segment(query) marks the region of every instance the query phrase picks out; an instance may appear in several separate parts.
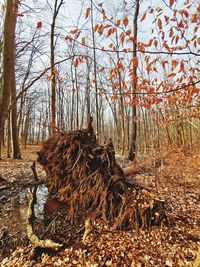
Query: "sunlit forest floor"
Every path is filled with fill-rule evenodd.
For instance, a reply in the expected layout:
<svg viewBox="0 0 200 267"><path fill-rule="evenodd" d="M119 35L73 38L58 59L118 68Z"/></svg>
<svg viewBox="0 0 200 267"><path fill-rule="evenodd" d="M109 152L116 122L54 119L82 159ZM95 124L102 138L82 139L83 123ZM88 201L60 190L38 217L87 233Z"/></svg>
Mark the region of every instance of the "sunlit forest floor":
<svg viewBox="0 0 200 267"><path fill-rule="evenodd" d="M133 169L133 174L128 176L128 180L136 182L148 188L166 200L166 206L169 223L169 227L153 227L149 229L142 229L131 231L112 230L105 226L101 227L98 222L93 226L93 230L88 236L84 244L79 241L53 255L43 253L41 257L37 262L30 259L30 254L32 247L29 243L26 233L26 214L28 202L28 191L25 191L36 183L30 167L32 163L37 157L36 152L40 147L30 146L26 150L22 150L23 159L19 160L5 159L5 156L0 162L0 172L3 176L0 182L0 256L1 266L120 266L142 266L191 266L200 247L200 146L196 146L184 151L180 149L172 147L164 149L160 151L154 151L145 155L139 154L136 161L132 164L122 157L117 154L117 159L119 163L123 168L128 166ZM37 163L37 171L40 178L44 180L45 174Z"/></svg>

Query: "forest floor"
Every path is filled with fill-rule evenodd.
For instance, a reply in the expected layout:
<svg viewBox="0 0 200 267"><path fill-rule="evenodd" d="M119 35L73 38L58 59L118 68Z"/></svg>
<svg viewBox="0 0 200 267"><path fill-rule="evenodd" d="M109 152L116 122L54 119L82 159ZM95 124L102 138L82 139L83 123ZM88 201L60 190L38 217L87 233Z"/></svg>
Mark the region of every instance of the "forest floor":
<svg viewBox="0 0 200 267"><path fill-rule="evenodd" d="M43 253L41 257L37 262L30 259L30 254L32 247L29 243L26 233L26 215L28 203L28 191L36 182L32 173L31 164L37 157L36 152L40 148L36 146L31 146L22 151L23 159L19 160L5 159L0 160L0 174L4 177L0 179L0 258L1 266L95 266L130 266L134 267L151 266L169 266L167 267L191 266L200 248L200 145L184 151L176 148L168 148L158 152L154 151L148 155L139 155L137 159L137 163L131 163L121 156L117 156L117 160L122 167L128 167L133 168L133 175L128 176L129 180L135 182L150 189L156 194L162 197L166 202L167 215L169 219L169 226L158 227L128 231L113 230L107 227L98 227L98 223L94 226L93 231L89 234L84 243L78 241L53 255ZM37 171L40 178L44 180L45 174L41 167L37 163Z"/></svg>

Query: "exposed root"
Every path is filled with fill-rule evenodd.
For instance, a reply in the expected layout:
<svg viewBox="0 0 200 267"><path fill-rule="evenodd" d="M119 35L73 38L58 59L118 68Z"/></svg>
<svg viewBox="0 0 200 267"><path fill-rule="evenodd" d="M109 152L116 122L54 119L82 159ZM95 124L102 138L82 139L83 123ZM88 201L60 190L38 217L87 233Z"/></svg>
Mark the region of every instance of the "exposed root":
<svg viewBox="0 0 200 267"><path fill-rule="evenodd" d="M85 229L82 240L83 242L87 239L86 238L91 231L91 223L90 219L87 219L85 222Z"/></svg>
<svg viewBox="0 0 200 267"><path fill-rule="evenodd" d="M155 225L167 224L167 217L165 213L164 201L161 200L153 194L139 185L128 182L122 168L116 163L114 148L111 139L108 145L101 146L98 143L91 124L92 120L91 118L87 129L60 133L44 142L42 150L38 152L38 160L43 166L47 175L46 177L50 194L60 201L65 203L71 223L77 225L85 222L86 219L90 218L94 219L101 218L118 228L125 229L129 229L143 227L148 227Z"/></svg>

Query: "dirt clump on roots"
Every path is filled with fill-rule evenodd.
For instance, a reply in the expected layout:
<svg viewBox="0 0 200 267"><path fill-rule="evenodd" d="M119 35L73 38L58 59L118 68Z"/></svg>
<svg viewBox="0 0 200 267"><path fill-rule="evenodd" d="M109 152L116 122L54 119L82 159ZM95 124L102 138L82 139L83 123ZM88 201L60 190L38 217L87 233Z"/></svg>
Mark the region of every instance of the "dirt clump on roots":
<svg viewBox="0 0 200 267"><path fill-rule="evenodd" d="M106 145L100 145L97 141L92 126L92 119L91 117L87 129L63 132L58 133L44 142L42 148L38 153L38 161L44 168L50 196L57 201L61 202L66 208L68 217L73 225L83 224L86 219L90 218L94 220L99 218L108 223L117 229L135 229L141 227L148 227L155 225L167 224L167 217L165 213L164 201L158 198L150 191L136 184L128 182L122 169L117 163L115 159L115 153L113 145L111 141Z"/></svg>

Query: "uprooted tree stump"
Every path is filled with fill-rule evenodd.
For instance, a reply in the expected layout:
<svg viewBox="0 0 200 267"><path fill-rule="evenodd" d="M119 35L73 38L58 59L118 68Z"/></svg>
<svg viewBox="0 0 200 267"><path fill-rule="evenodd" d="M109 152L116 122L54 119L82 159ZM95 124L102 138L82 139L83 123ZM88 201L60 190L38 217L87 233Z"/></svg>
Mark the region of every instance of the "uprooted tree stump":
<svg viewBox="0 0 200 267"><path fill-rule="evenodd" d="M41 151L38 152L38 161L44 168L46 172L46 178L50 195L65 204L68 211L68 216L74 225L82 223L89 218L93 220L100 218L116 228L125 229L132 229L142 227L149 227L153 225L167 224L167 217L165 213L164 201L157 198L154 194L138 185L128 182L122 169L117 163L115 159L115 151L112 142L103 146L98 144L91 124L92 118L89 123L88 129L64 132L58 133L44 142Z"/></svg>

